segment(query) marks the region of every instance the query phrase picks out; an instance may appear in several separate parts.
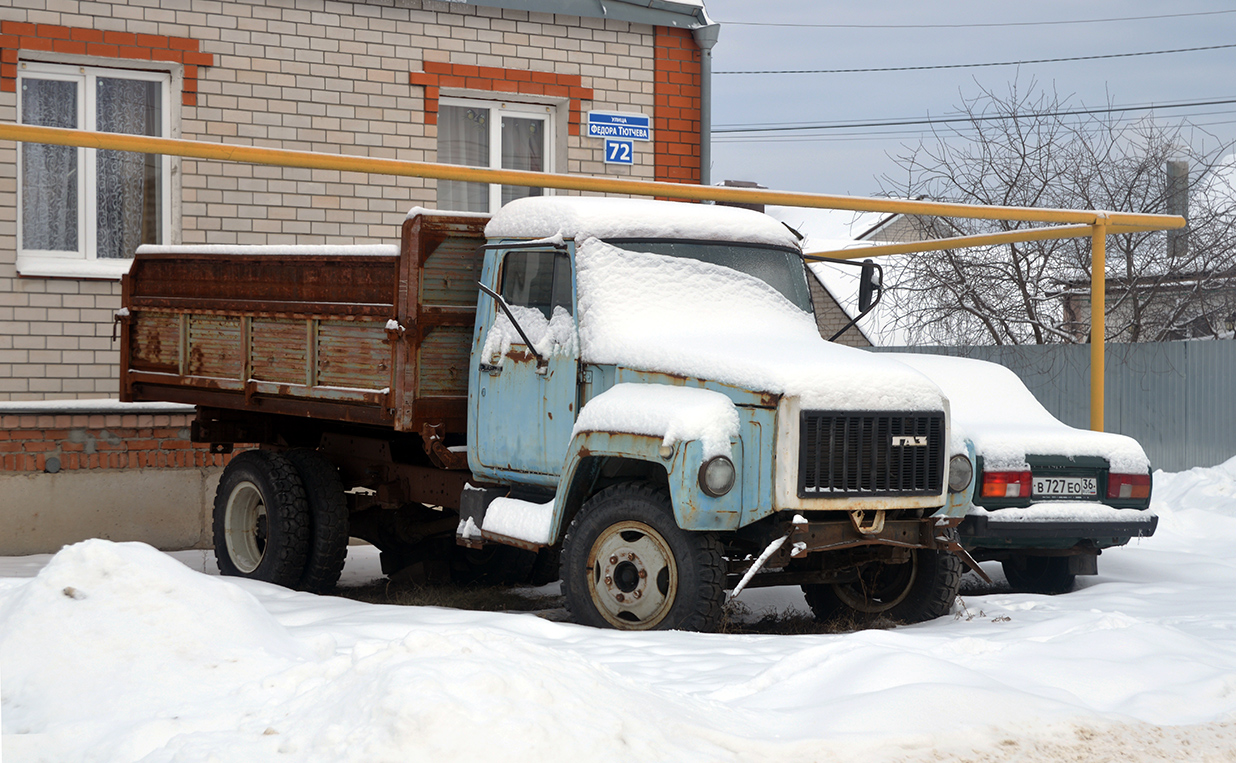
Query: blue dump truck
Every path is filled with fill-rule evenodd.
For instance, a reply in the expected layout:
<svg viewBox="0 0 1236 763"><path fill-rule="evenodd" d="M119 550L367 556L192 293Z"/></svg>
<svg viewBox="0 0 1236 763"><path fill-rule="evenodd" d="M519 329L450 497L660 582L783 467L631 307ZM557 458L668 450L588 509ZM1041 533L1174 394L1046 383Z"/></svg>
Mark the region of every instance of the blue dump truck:
<svg viewBox="0 0 1236 763"><path fill-rule="evenodd" d="M951 432L948 400L926 376L893 359L826 342L818 333L797 235L771 218L746 209L610 198L536 197L513 202L492 216L412 209L398 246L141 247L123 284L121 397L195 404L194 440L233 455L219 483L212 520L220 571L305 590L326 591L339 579L349 537L363 538L381 549L384 572L414 578L501 582L560 579L567 607L577 623L622 629L715 629L729 588L799 584L818 618L883 616L908 623L948 613L968 558L956 535L973 492L973 448Z"/></svg>

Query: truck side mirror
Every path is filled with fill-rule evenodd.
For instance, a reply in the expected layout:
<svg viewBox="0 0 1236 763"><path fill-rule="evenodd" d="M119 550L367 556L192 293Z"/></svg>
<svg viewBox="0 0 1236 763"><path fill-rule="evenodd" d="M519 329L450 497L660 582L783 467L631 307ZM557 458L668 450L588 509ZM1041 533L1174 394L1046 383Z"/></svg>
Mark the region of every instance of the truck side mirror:
<svg viewBox="0 0 1236 763"><path fill-rule="evenodd" d="M862 264L859 288L858 307L860 314L870 309L873 303L873 295L882 289L882 274L880 270L871 259L865 259Z"/></svg>

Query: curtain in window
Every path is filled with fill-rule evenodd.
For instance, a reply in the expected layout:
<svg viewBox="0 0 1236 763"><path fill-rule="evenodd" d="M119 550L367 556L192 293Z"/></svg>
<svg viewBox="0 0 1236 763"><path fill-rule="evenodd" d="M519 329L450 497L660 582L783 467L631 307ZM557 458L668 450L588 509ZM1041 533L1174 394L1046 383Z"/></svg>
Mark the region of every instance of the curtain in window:
<svg viewBox="0 0 1236 763"><path fill-rule="evenodd" d="M473 166L488 167L490 162L489 123L490 113L488 109L468 106L443 105L439 108L437 155L439 163ZM488 184L442 180L437 183L437 205L439 209L478 212L489 212Z"/></svg>
<svg viewBox="0 0 1236 763"><path fill-rule="evenodd" d="M544 137L545 121L538 119L504 117L502 121L502 168L541 172L544 167ZM542 195L544 189L503 185L502 190L501 203L505 205L514 199Z"/></svg>
<svg viewBox="0 0 1236 763"><path fill-rule="evenodd" d="M158 155L99 149L97 159L97 258L131 258L139 244L158 243L161 221ZM96 107L98 131L142 135L158 135L161 127L160 85L156 82L98 77Z"/></svg>
<svg viewBox="0 0 1236 763"><path fill-rule="evenodd" d="M79 250L78 225L78 172L77 149L73 147L27 143L22 145L22 245L24 249L75 252ZM22 78L22 124L66 128L77 128L77 84L71 81Z"/></svg>

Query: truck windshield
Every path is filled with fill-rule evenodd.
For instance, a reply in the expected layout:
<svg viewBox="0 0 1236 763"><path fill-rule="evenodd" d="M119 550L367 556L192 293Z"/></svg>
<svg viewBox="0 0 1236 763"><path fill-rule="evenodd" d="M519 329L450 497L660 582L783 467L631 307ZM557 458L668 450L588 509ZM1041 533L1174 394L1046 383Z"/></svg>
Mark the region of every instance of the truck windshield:
<svg viewBox="0 0 1236 763"><path fill-rule="evenodd" d="M769 284L799 309L812 315L813 311L803 259L792 249L754 244L710 241L666 240L607 239L607 243L626 250L693 259L729 268L752 276Z"/></svg>

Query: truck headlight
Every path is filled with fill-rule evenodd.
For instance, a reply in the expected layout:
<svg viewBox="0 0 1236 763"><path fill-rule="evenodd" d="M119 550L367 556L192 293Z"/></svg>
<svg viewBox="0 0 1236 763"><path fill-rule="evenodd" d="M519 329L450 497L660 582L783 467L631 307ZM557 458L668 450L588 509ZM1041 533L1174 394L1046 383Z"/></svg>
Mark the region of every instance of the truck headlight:
<svg viewBox="0 0 1236 763"><path fill-rule="evenodd" d="M958 454L951 457L949 464L949 473L948 484L951 492L960 492L970 485L973 475L973 467L967 455Z"/></svg>
<svg viewBox="0 0 1236 763"><path fill-rule="evenodd" d="M735 467L729 458L723 455L711 458L702 465L699 472L699 484L704 493L712 497L720 497L728 493L734 487L736 476Z"/></svg>

